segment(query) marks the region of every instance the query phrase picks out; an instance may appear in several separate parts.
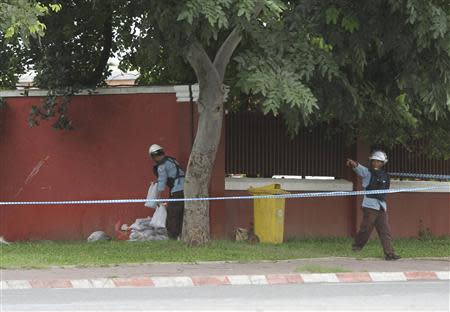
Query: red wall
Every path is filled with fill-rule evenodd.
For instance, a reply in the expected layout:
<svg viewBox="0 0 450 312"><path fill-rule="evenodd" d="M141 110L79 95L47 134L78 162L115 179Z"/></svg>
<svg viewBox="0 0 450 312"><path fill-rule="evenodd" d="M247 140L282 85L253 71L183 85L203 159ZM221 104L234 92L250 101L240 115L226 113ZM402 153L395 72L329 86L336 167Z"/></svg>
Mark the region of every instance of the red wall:
<svg viewBox="0 0 450 312"><path fill-rule="evenodd" d="M157 143L165 147L168 153L178 159L184 167L187 163L192 142L191 107L189 103L176 103L175 94L129 94L115 95L76 96L70 106L70 114L76 130L68 132L52 130L50 122L43 122L41 126L31 129L26 124L31 105L40 103L41 99L33 97L7 98L7 108L0 110L0 201L37 201L144 198L149 184L154 178L151 163L147 155L148 146L152 143ZM134 219L152 214L154 210L145 208L140 204L51 206L0 206L0 234L10 241L47 239L54 240L84 239L94 230L103 230L112 235L115 222L119 219L130 224ZM361 198L351 197L334 198L290 199L286 201L286 214L285 235L286 239L302 236L348 236L353 235L361 220L360 204ZM420 229L429 229L436 235L450 235L450 202L449 193L407 193L389 195L389 214L394 237L417 236ZM216 201L211 203L211 234L213 238L233 237L236 227L248 227L253 218L253 202L248 200L234 201ZM210 192L211 196L222 196L224 192L225 149L223 137L216 159ZM225 191L226 195L249 195L243 191ZM355 178L355 185L361 185Z"/></svg>
<svg viewBox="0 0 450 312"><path fill-rule="evenodd" d="M388 210L392 232L394 237L411 237L418 236L420 230L426 230L427 228L436 236L450 235L450 193L403 193L399 194L393 194L389 195L388 203L389 205Z"/></svg>
<svg viewBox="0 0 450 312"><path fill-rule="evenodd" d="M335 236L344 237L354 235L354 229L358 229L362 216L359 200L353 197L340 197L293 199L286 199L285 224L285 239L296 237L321 236ZM429 229L435 236L450 235L450 198L449 193L404 193L388 195L388 211L393 237L417 237L420 230ZM237 227L248 228L253 219L253 202L249 200L226 201L226 233L229 238L233 237ZM233 196L250 195L244 191L225 191L226 196ZM354 210L358 212L355 220ZM372 237L376 237L375 229Z"/></svg>
<svg viewBox="0 0 450 312"><path fill-rule="evenodd" d="M41 100L35 97L7 98L7 108L0 111L0 200L5 201L38 201L141 198L145 198L149 184L154 178L152 171L153 164L149 161L147 151L150 143L157 143L165 147L166 152L178 159L184 167L188 160L191 143L190 104L176 102L175 94L133 94L129 95L75 96L70 106L70 114L76 130L68 132L52 130L50 122L44 122L38 127L30 129L26 123L31 106L38 104ZM112 235L115 222L119 219L130 224L135 218L150 215L154 210L145 208L140 204L133 204L53 206L0 206L0 235L4 235L7 240L72 239L84 239L95 230L104 230ZM214 195L221 195L220 187L214 186ZM223 182L223 171L215 179ZM222 169L219 161L216 171Z"/></svg>
<svg viewBox="0 0 450 312"><path fill-rule="evenodd" d="M351 233L351 219L352 201L351 197L341 197L333 198L308 198L286 199L285 222L285 239L296 237L315 236L349 236ZM253 200L233 200L225 202L226 208L226 222L227 226L226 231L228 237L233 237L237 227L248 228L253 219ZM225 191L226 196L248 196L250 193L243 191Z"/></svg>

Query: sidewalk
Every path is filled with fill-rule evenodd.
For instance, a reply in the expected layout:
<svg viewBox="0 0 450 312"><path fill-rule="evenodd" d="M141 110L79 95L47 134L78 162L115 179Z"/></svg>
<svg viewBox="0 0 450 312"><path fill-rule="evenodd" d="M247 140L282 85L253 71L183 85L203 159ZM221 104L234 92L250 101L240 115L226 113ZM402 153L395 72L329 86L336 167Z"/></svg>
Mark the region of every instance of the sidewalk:
<svg viewBox="0 0 450 312"><path fill-rule="evenodd" d="M389 281L428 280L450 280L450 262L449 258L437 259L404 259L397 261L387 261L375 259L363 260L348 258L317 258L306 259L241 263L235 262L170 263L162 263L92 268L78 268L74 267L42 269L18 270L1 270L1 289L53 288L104 288L127 287L169 287L219 285L274 284L324 282L366 282ZM312 268L326 273L307 273Z"/></svg>

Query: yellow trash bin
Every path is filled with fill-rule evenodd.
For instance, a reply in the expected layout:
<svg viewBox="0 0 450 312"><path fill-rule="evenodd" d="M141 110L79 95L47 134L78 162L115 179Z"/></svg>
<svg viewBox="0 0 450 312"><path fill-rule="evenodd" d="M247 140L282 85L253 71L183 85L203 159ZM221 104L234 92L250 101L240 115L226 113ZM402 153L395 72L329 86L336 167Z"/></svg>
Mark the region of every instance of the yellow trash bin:
<svg viewBox="0 0 450 312"><path fill-rule="evenodd" d="M254 231L261 243L263 242L279 244L283 242L284 230L285 202L285 198L276 198L272 199L254 199ZM289 194L289 192L285 191L280 188L280 184L273 184L255 188L250 188L249 191L253 196L264 195L270 195Z"/></svg>

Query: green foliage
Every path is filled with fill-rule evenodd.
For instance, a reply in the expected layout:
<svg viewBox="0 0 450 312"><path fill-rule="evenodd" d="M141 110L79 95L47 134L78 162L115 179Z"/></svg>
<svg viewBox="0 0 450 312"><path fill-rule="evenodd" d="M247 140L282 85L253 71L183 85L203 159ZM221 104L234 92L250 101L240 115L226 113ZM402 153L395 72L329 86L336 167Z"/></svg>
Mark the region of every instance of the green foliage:
<svg viewBox="0 0 450 312"><path fill-rule="evenodd" d="M51 12L57 12L61 10L61 5L53 3L49 5L44 5L39 2L31 0L2 0L0 3L0 31L5 39L10 39L17 35L21 37L24 43L28 43L28 41L30 36L34 38L42 37L45 33L46 25L39 20L39 18L49 14Z"/></svg>
<svg viewBox="0 0 450 312"><path fill-rule="evenodd" d="M339 11L335 6L330 6L326 11L326 23L328 24L332 24L336 25L337 24L340 13L340 9Z"/></svg>
<svg viewBox="0 0 450 312"><path fill-rule="evenodd" d="M60 10L58 14L50 15L42 19L47 27L46 36L39 41L31 40L29 56L36 72L34 83L38 87L49 90L49 94L40 107L35 107L31 110L28 122L31 127L38 125L40 120L45 120L56 117L53 128L71 130L72 124L68 115L68 110L71 96L76 94L80 89L92 89L103 84L110 71L108 67L108 61L115 48L113 41L113 24L121 22L113 17L112 5L110 1L103 0L95 1L85 0L74 3L67 2ZM42 1L45 6L52 6L51 0Z"/></svg>
<svg viewBox="0 0 450 312"><path fill-rule="evenodd" d="M317 36L315 37L313 37L310 39L312 44L317 45L318 47L326 52L331 52L333 48L332 45L326 43L323 37Z"/></svg>
<svg viewBox="0 0 450 312"><path fill-rule="evenodd" d="M206 19L211 27L218 29L227 28L229 27L229 23L226 12L230 9L233 0L188 0L184 5L184 7L178 16L177 21L181 21L185 20L192 25L194 20L202 19ZM245 12L241 12L242 16Z"/></svg>
<svg viewBox="0 0 450 312"><path fill-rule="evenodd" d="M47 35L41 39L42 45L32 40L30 55L36 71L35 86L55 90L90 88L101 85L109 73L107 63L114 49L112 41L113 24L112 17L112 8L109 1L96 1L85 0L74 3L68 3L56 14L45 17L43 21L47 26ZM47 0L49 6L51 0Z"/></svg>
<svg viewBox="0 0 450 312"><path fill-rule="evenodd" d="M190 0L185 2L177 19L179 21L186 20L190 25L194 24L194 21L202 20L206 20L211 28L215 31L219 31L222 29L228 29L232 25L236 23L239 18L244 17L246 21L250 21L254 18L257 8L261 7L266 15L275 16L275 17L282 13L286 7L281 1L271 0L265 0L261 1L257 0Z"/></svg>
<svg viewBox="0 0 450 312"><path fill-rule="evenodd" d="M352 17L343 17L341 24L342 28L346 30L348 32L352 33L358 30L359 28L359 24L358 20Z"/></svg>
<svg viewBox="0 0 450 312"><path fill-rule="evenodd" d="M39 125L40 120L47 120L54 119L56 116L56 120L52 125L54 129L61 130L73 130L72 121L68 117L68 106L70 102L73 91L69 90L63 95L59 94L55 91L49 90L49 91L43 102L43 103L40 107L33 105L29 115L28 121L29 127L34 127Z"/></svg>
<svg viewBox="0 0 450 312"><path fill-rule="evenodd" d="M125 70L131 69L140 71L143 77L139 83L193 83L197 81L192 69L185 61L185 54L190 43L194 40L199 41L208 53L213 56L231 30L236 27L243 30L247 29L253 23L257 5L262 7L261 21L277 18L284 6L281 1L266 0L262 1L250 0L224 0L220 1L210 0L194 0L181 2L174 0L170 1L157 1L138 4L132 3L124 9L129 13L122 17L122 22L118 29L118 48L122 57L121 68Z"/></svg>
<svg viewBox="0 0 450 312"><path fill-rule="evenodd" d="M265 114L269 113L283 116L291 134L296 133L300 127L311 123L314 119L314 113L318 112L317 99L311 86L313 77L318 76L330 80L339 73L337 65L331 57L332 45L328 44L320 34L312 32L307 24L302 24L301 27L295 28L294 21L296 17L294 8L290 7L284 12L282 18L276 19L269 19L265 22L264 27L260 27L260 23L256 22L247 28L248 36L244 47L238 51L237 55L234 59L237 64L235 75L237 79L229 81L232 85L232 95L240 91L253 99Z"/></svg>
<svg viewBox="0 0 450 312"><path fill-rule="evenodd" d="M330 0L328 1L311 1L300 10L295 11L294 27L303 28L307 25L311 25L311 29L333 47L331 54L339 69L331 82L317 76L313 77L312 89L318 100L320 111L319 121L336 121L346 129L350 142L354 137L359 136L376 145L388 148L400 144L408 147L412 141L426 142L421 146L428 156L450 158L449 140L450 108L449 102L450 78L450 6L444 1L396 0L363 2Z"/></svg>
<svg viewBox="0 0 450 312"><path fill-rule="evenodd" d="M18 39L4 40L0 35L0 89L14 89L18 80L18 75L25 73L26 63L27 63L26 52L22 46L19 43Z"/></svg>
<svg viewBox="0 0 450 312"><path fill-rule="evenodd" d="M259 104L264 114L270 113L276 116L282 114L289 112L285 117L293 116L293 118L286 118L287 123L292 132L296 132L300 126L307 123L309 115L317 108L316 99L309 88L305 85L303 80L292 69L292 64L287 63L263 60L256 55L249 53L246 55L242 55L235 60L239 63L239 71L237 85L247 94L255 95L260 97ZM312 65L309 69L313 69Z"/></svg>

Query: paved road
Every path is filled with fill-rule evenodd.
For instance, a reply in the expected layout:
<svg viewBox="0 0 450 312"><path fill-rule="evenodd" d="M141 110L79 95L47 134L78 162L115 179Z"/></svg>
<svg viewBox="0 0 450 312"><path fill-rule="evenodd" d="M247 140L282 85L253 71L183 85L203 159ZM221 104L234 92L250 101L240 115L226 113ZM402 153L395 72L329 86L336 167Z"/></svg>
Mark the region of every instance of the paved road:
<svg viewBox="0 0 450 312"><path fill-rule="evenodd" d="M430 310L449 311L450 299L450 285L448 281L413 282L390 282L343 284L309 284L287 285L194 287L154 289L137 288L133 289L59 289L6 290L2 292L1 311L39 311L98 310L103 311L126 310L197 310L201 309L261 311L278 309L337 310L404 310L408 311L421 310Z"/></svg>

